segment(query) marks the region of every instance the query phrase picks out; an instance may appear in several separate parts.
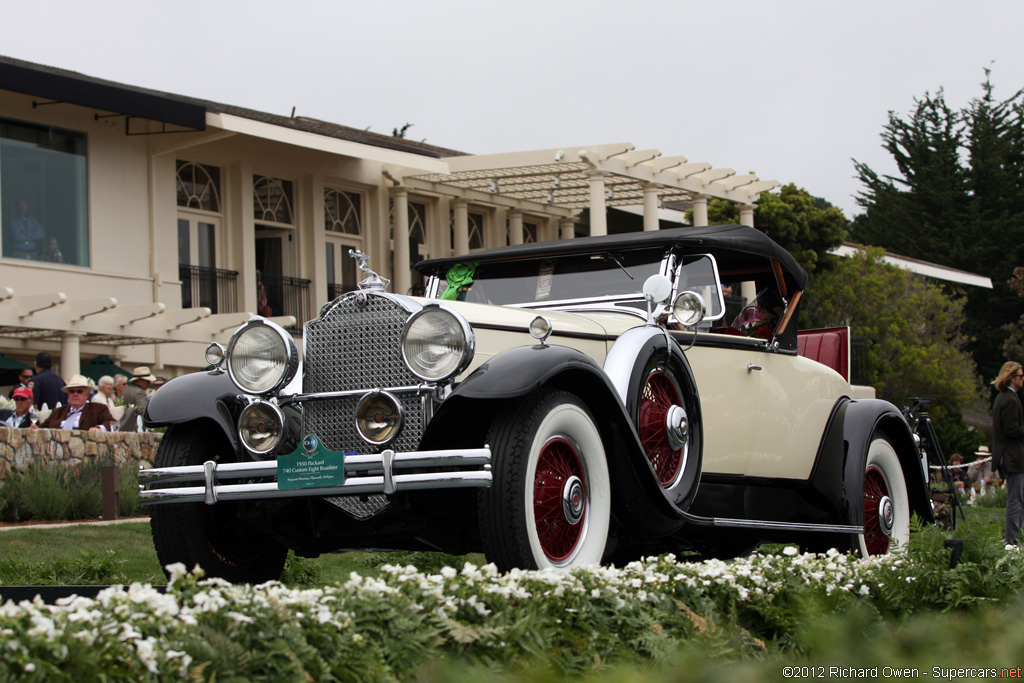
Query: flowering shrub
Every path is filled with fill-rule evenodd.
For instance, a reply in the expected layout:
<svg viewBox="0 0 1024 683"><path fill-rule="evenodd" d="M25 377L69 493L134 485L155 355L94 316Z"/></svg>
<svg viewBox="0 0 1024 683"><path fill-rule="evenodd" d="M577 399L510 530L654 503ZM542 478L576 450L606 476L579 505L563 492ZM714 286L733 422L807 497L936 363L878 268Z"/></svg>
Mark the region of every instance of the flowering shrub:
<svg viewBox="0 0 1024 683"><path fill-rule="evenodd" d="M864 561L833 550L823 554L802 554L792 547L730 561L681 562L671 555L649 558L620 567L594 567L569 571L513 571L500 575L493 565L446 568L426 574L410 566L386 566L377 578L353 574L341 585L293 590L276 581L258 585L233 585L174 564L166 592L141 583L104 589L95 599L72 597L48 606L39 600L0 606L0 680L91 681L101 670L106 680L385 680L409 678L433 661L465 662L489 670L520 671L539 664L564 676L617 664L668 661L686 650L729 660L806 652L810 626L819 614L847 613L879 623L884 616L900 618L926 607L946 609L992 601L1000 591L1007 598L1021 591L1024 561L1019 553L985 541L965 547L963 562L951 570L942 534L932 528L916 534L909 552ZM958 589L980 580L991 586L981 592Z"/></svg>

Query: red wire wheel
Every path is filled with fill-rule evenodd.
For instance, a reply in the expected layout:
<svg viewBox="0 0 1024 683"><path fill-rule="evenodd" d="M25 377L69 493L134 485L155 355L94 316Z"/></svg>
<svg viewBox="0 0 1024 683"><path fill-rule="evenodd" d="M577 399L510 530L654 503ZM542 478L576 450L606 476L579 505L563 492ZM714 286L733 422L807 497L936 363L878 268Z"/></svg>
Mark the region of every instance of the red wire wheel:
<svg viewBox="0 0 1024 683"><path fill-rule="evenodd" d="M881 469L870 465L865 472L864 481L864 545L869 555L882 555L888 553L890 542L890 536L884 531L887 527L891 531L893 524L892 516L893 510L889 488Z"/></svg>
<svg viewBox="0 0 1024 683"><path fill-rule="evenodd" d="M639 436L646 454L662 486L667 487L672 485L678 477L684 458L684 448L673 449L669 441L667 427L668 410L674 405L683 406L683 400L677 387L668 374L661 370L656 370L648 376L642 391L639 412Z"/></svg>
<svg viewBox="0 0 1024 683"><path fill-rule="evenodd" d="M561 437L554 437L544 445L537 461L533 501L536 529L543 552L552 563L565 562L573 555L585 529L588 501L582 462L573 444Z"/></svg>

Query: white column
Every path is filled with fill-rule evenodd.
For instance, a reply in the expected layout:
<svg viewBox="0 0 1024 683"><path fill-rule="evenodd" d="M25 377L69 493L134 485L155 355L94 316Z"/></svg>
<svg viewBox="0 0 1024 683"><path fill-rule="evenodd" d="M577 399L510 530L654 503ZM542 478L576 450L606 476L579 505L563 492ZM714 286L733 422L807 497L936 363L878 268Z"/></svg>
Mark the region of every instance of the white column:
<svg viewBox="0 0 1024 683"><path fill-rule="evenodd" d="M590 236L607 235L606 199L604 177L604 173L600 171L588 171L587 174L589 179L590 191L589 211L590 215Z"/></svg>
<svg viewBox="0 0 1024 683"><path fill-rule="evenodd" d="M703 195L696 195L693 200L693 226L708 226L708 215L707 211L708 207L708 197Z"/></svg>
<svg viewBox="0 0 1024 683"><path fill-rule="evenodd" d="M523 225L523 216L521 211L517 209L510 209L507 214L508 218L509 242L512 245L523 244L524 240Z"/></svg>
<svg viewBox="0 0 1024 683"><path fill-rule="evenodd" d="M571 218L563 218L559 220L560 235L560 239L566 240L575 238L575 221Z"/></svg>
<svg viewBox="0 0 1024 683"><path fill-rule="evenodd" d="M751 204L741 204L739 208L740 214L740 224L749 227L754 227L754 212L755 206Z"/></svg>
<svg viewBox="0 0 1024 683"><path fill-rule="evenodd" d="M658 214L658 189L657 185L648 183L643 183L643 227L644 231L655 231L660 229Z"/></svg>
<svg viewBox="0 0 1024 683"><path fill-rule="evenodd" d="M458 256L468 254L470 250L469 245L468 202L464 199L459 198L452 201L451 204L453 215L454 230L453 255Z"/></svg>
<svg viewBox="0 0 1024 683"><path fill-rule="evenodd" d="M741 204L739 208L740 212L740 224L750 227L754 227L754 205L748 204ZM757 294L755 282L750 281L742 282L741 291L741 295L746 299L747 305L755 299Z"/></svg>
<svg viewBox="0 0 1024 683"><path fill-rule="evenodd" d="M394 223L393 234L393 274L392 291L401 294L407 294L411 286L409 242L408 192L406 187L396 187L392 189L393 202L393 219Z"/></svg>
<svg viewBox="0 0 1024 683"><path fill-rule="evenodd" d="M80 337L76 334L66 333L61 336L61 355L60 374L63 378L68 379L73 375L80 374L81 370L80 351Z"/></svg>

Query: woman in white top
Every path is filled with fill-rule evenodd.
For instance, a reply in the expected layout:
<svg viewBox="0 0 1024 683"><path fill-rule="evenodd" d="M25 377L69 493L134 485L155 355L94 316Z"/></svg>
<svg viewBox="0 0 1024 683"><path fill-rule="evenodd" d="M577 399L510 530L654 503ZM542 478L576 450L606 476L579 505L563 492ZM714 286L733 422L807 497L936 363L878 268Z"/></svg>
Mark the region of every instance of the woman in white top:
<svg viewBox="0 0 1024 683"><path fill-rule="evenodd" d="M110 376L102 376L97 383L98 391L91 397L91 402L98 403L105 405L110 409L115 408L114 397L114 379Z"/></svg>

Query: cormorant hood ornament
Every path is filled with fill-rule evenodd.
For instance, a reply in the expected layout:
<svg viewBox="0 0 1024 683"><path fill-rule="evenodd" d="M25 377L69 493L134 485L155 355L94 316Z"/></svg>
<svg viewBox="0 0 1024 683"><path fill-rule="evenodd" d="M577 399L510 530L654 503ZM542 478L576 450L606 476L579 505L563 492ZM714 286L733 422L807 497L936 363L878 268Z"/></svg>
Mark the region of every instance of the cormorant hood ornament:
<svg viewBox="0 0 1024 683"><path fill-rule="evenodd" d="M387 278L382 278L374 271L367 266L368 255L357 249L349 249L349 255L356 260L359 268L363 273L368 274L366 278L358 283L359 290L370 290L385 291L390 282Z"/></svg>

